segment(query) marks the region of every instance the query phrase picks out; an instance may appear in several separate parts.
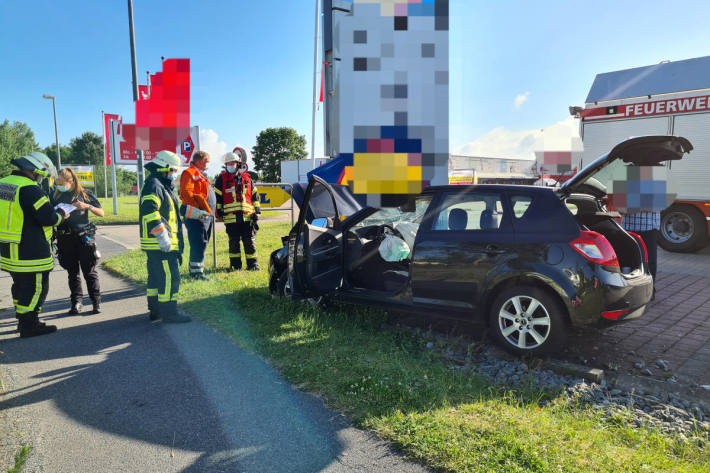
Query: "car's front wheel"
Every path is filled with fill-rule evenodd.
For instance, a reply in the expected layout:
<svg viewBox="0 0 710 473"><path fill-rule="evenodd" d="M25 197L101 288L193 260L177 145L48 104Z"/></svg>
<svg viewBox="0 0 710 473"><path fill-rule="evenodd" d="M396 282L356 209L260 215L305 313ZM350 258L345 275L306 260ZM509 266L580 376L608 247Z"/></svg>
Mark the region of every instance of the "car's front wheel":
<svg viewBox="0 0 710 473"><path fill-rule="evenodd" d="M559 300L542 289L531 286L516 286L504 290L496 297L491 307L489 318L493 338L506 350L517 355L531 355L548 352L561 346L566 336L566 323L563 308Z"/></svg>

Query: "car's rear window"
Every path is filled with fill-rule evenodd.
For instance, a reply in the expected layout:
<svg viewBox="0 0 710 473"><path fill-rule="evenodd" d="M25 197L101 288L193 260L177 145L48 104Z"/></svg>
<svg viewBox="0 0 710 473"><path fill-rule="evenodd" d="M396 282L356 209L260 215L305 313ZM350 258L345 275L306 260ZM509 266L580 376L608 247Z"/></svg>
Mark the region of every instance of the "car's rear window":
<svg viewBox="0 0 710 473"><path fill-rule="evenodd" d="M527 195L511 195L511 204L513 209L513 213L516 218L523 218L530 208L533 198Z"/></svg>

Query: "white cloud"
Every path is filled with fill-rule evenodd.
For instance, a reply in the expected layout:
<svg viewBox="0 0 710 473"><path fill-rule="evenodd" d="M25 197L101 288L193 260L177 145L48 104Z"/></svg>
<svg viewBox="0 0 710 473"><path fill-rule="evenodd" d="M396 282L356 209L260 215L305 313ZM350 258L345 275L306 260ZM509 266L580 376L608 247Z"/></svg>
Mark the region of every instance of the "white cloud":
<svg viewBox="0 0 710 473"><path fill-rule="evenodd" d="M211 129L200 129L200 149L209 153L211 158L211 162L207 170L207 176L213 176L217 174L221 171L223 165L222 160L223 155L235 147L229 147L225 141L221 141L217 132ZM248 158L247 162L250 170L254 170L254 164L251 155L251 150L248 146L242 145L243 148L247 150Z"/></svg>
<svg viewBox="0 0 710 473"><path fill-rule="evenodd" d="M518 109L528 100L530 93L531 92L525 92L525 93L517 95L514 101L515 108Z"/></svg>
<svg viewBox="0 0 710 473"><path fill-rule="evenodd" d="M501 127L494 128L476 140L468 143L456 149L455 154L470 156L505 158L522 158L535 159L535 151L563 151L578 150L580 145L578 121L572 117L567 118L543 129L535 129L514 131Z"/></svg>

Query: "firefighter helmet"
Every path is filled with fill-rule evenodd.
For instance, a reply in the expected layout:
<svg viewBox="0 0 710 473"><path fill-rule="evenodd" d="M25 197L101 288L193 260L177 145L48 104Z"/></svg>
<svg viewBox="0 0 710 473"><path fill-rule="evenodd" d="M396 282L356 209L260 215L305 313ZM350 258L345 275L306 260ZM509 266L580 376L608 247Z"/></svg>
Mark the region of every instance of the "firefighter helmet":
<svg viewBox="0 0 710 473"><path fill-rule="evenodd" d="M178 155L170 151L164 150L159 152L153 160L145 166L156 172L168 172L171 170L178 170L181 164L181 160Z"/></svg>
<svg viewBox="0 0 710 473"><path fill-rule="evenodd" d="M227 152L229 153L224 154L222 158L224 164L226 164L232 162L239 162L240 158L236 153L232 152Z"/></svg>
<svg viewBox="0 0 710 473"><path fill-rule="evenodd" d="M39 152L33 152L27 155L17 158L11 160L11 163L19 169L25 171L30 171L43 177L50 177L55 178L57 174L56 169L49 157L43 153Z"/></svg>

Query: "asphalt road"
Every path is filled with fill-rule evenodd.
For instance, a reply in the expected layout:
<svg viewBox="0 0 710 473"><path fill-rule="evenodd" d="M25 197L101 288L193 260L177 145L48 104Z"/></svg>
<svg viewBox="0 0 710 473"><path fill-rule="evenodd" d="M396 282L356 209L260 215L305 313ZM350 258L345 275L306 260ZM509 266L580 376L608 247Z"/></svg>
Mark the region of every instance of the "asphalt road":
<svg viewBox="0 0 710 473"><path fill-rule="evenodd" d="M33 449L23 472L322 472L421 472L427 470L406 460L373 435L352 427L346 418L324 406L320 399L294 389L261 359L236 347L233 342L198 322L181 325L152 324L147 319L144 293L128 282L101 271L100 276L104 298L102 315L63 316L68 307L66 273L58 267L51 275L49 296L43 312L43 319L60 327L57 334L22 340L14 330L16 323L12 309L0 312L0 468L12 467L12 457L20 445L30 444ZM114 231L105 226L101 231L114 241L99 236L99 245L106 258L117 254L134 244L128 240L128 228ZM10 307L10 277L5 273L0 274L0 307Z"/></svg>

